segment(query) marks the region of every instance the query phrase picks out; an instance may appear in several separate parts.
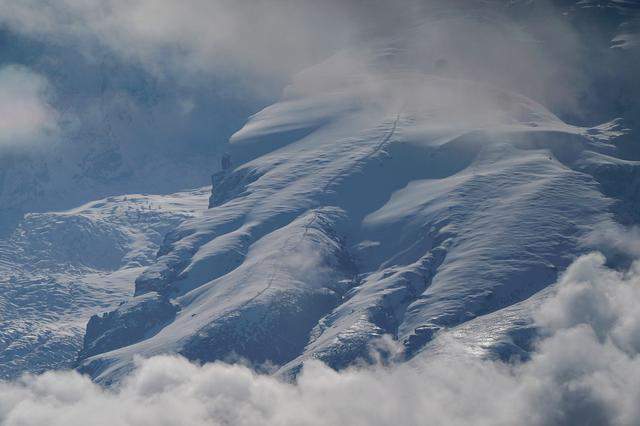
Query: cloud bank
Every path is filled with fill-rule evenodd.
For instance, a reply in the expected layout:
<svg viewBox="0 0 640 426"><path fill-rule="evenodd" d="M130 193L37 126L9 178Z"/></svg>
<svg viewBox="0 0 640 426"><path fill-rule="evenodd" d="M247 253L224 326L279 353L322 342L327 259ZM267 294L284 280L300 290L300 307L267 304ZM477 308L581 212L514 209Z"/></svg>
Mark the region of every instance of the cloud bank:
<svg viewBox="0 0 640 426"><path fill-rule="evenodd" d="M11 65L0 68L0 147L17 146L43 141L55 134L58 128L56 110L48 103L49 91L49 86L46 78L24 67Z"/></svg>
<svg viewBox="0 0 640 426"><path fill-rule="evenodd" d="M96 42L123 57L142 64L159 75L172 71L187 72L191 75L216 71L255 71L266 74L280 74L316 61L329 48L344 44L349 37L350 28L343 13L345 9L336 1L319 2L305 1L274 1L190 0L178 2L170 0L66 0L58 2L43 2L39 0L4 0L0 20L13 31L37 37L52 37L60 43L84 44L85 49Z"/></svg>
<svg viewBox="0 0 640 426"><path fill-rule="evenodd" d="M25 376L17 382L0 384L0 422L4 425L152 425L248 425L261 424L284 425L318 425L341 424L363 425L474 424L481 425L638 424L640 412L637 402L640 397L640 315L636 308L640 300L640 262L624 272L607 269L603 255L593 253L578 259L559 280L556 293L539 309L536 319L546 334L527 363L509 364L475 358L451 341L451 351L446 357L438 355L395 366L352 369L336 372L316 361L307 363L296 384L285 383L271 376L257 374L245 366L216 363L199 366L177 357L162 356L140 361L137 370L115 390L106 390L75 372L49 372L39 376Z"/></svg>
<svg viewBox="0 0 640 426"><path fill-rule="evenodd" d="M588 79L580 52L584 46L575 30L549 0L526 5L526 14L519 10L517 2L485 2L478 0L451 2L439 0L328 0L320 2L309 0L261 0L257 1L209 0L67 0L52 2L37 0L3 0L0 23L15 32L62 45L73 45L85 51L88 56L98 56L106 49L128 62L139 64L155 75L174 78L187 85L200 84L199 76L232 75L254 90L265 90L264 86L284 84L296 73L341 51L348 53L341 58L352 62L355 56L365 56L367 62L377 62L378 68L445 74L450 77L484 81L543 100L576 108L578 93L584 97ZM349 66L339 78L348 79L352 70ZM334 70L342 69L340 63L334 63Z"/></svg>

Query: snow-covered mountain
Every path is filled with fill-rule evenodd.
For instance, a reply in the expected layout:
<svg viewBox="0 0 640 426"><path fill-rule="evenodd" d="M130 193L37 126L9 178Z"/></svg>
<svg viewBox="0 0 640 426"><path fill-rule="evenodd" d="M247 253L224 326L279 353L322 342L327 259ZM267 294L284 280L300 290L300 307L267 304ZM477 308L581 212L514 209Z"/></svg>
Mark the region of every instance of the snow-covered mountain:
<svg viewBox="0 0 640 426"><path fill-rule="evenodd" d="M212 187L163 195L122 195L99 200L68 211L27 214L0 242L0 305L4 322L0 330L0 375L13 378L23 372L75 366L102 384L117 381L134 368L135 358L177 353L201 362L242 359L285 378L295 375L305 361L316 358L337 369L383 356L398 357L384 342L389 335L401 345L403 360L446 349L443 336L454 338L480 356L526 358L535 329L531 316L565 268L580 255L595 248L604 251L613 267L629 261L606 237L640 220L640 154L634 130L638 123L635 68L638 9L634 2L608 1L559 2L552 25L531 1L427 3L391 32L371 30L371 38L297 74L278 101L251 116L225 147L232 164L227 169L211 163ZM142 181L156 173L169 179L188 171L184 164L173 167L155 158L135 172ZM120 168L108 166L112 151L100 145L88 161L84 176L90 181L95 157L113 174ZM590 37L589 43L554 43L553 36L566 35L565 26L572 27L571 37ZM590 82L567 77L589 64ZM96 192L121 192L111 179ZM554 66L558 56L569 56L571 67ZM12 189L27 180L14 170ZM30 162L28 177L40 166ZM194 176L208 166L198 164ZM30 196L39 197L36 183Z"/></svg>
<svg viewBox="0 0 640 426"><path fill-rule="evenodd" d="M388 333L404 344L408 356L420 352L438 331L508 307L543 291L576 256L587 249L583 241L597 227L614 227L615 205L598 181L637 174L640 163L618 159L615 140L624 133L619 122L588 128L570 126L530 99L480 84L425 75L384 75L373 88L357 84L308 96L296 96L260 111L231 140L233 158L253 158L226 174L215 174L210 209L167 234L157 260L136 279L135 297L113 313L91 320L87 330L86 351L99 345L103 353L82 359L81 369L106 382L129 370L135 355L149 356L172 351L203 362L239 356L258 364L271 361L284 373L297 369L305 359L318 358L335 367L343 367L367 355L369 344ZM140 317L158 318L136 342L120 343L130 324ZM620 200L619 211L627 211L626 200ZM172 317L153 313L170 309ZM508 335L512 328L508 323L501 332Z"/></svg>

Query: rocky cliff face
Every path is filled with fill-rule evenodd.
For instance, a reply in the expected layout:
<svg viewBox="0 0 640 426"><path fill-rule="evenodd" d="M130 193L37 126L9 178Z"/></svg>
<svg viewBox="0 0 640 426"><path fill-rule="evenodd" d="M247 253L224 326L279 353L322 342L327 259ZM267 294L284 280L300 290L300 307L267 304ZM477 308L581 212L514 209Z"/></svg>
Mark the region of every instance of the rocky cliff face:
<svg viewBox="0 0 640 426"><path fill-rule="evenodd" d="M83 348L78 357L81 360L97 354L114 350L151 336L164 325L174 319L178 309L166 299L153 292L122 304L115 310L105 314L92 316L87 325L87 329L84 337Z"/></svg>

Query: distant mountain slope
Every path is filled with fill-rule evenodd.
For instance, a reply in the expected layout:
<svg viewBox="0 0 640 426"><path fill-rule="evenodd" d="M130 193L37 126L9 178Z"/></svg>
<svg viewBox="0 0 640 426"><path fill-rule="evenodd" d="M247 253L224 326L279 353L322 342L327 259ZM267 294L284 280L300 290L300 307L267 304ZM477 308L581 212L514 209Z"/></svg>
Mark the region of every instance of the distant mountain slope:
<svg viewBox="0 0 640 426"><path fill-rule="evenodd" d="M10 236L0 241L0 378L15 378L25 372L40 372L53 368L70 368L81 348L85 325L90 316L105 309L112 309L131 293L131 283L144 267L152 261L165 233L183 220L198 215L206 206L208 188L166 196L130 195L99 200L65 212L27 214Z"/></svg>

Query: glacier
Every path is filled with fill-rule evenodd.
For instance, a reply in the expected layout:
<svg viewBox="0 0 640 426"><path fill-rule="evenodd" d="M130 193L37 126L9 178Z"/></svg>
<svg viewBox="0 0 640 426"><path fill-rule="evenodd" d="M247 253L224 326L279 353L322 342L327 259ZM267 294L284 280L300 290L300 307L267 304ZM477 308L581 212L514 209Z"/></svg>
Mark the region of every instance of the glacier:
<svg viewBox="0 0 640 426"><path fill-rule="evenodd" d="M599 83L579 108L592 109L586 118L563 103L566 93L543 94L536 92L536 81L519 91L522 81L508 81L509 71L495 73L476 64L464 45L464 29L471 27L493 42L506 37L524 52L537 40L493 11L499 1L459 14L467 3L428 10L403 30L373 38L357 48L345 49L296 74L279 98L246 119L248 120L224 143L216 135L216 152L172 162L134 149L141 169L135 170L135 187L155 194L133 194L125 190L127 175L111 176L120 172L121 154L109 143L84 156L81 179L89 182L74 194L76 178L50 179L47 167L28 159L3 174L2 199L20 213L7 231L0 234L0 379L14 378L51 369L76 368L100 384L117 384L135 369L137 359L175 353L204 364L213 361L248 362L256 370L293 380L307 361L319 360L333 369L383 361L407 361L447 352L453 338L474 355L506 361L528 359L538 332L533 313L552 293L560 275L576 259L596 248L606 254L609 267L624 267L632 261L630 254L597 237L640 221L640 150L637 149L637 103L633 76L624 67L637 59L637 8L632 2L598 1L562 2L588 32L594 16L607 16L607 32L592 49L606 65L619 65L622 70L614 86ZM447 48L419 46L437 60L413 67L416 34L444 34ZM528 54L513 49L498 64L521 71L530 65L517 62ZM197 182L204 169L212 173L210 186L176 189ZM225 151L231 160L232 168L224 169L213 163ZM511 2L517 13L526 14L532 2ZM401 347L400 355L384 343L390 338ZM628 91L630 100L617 102L620 92ZM126 160L126 169L136 168L136 161ZM73 199L59 203L60 193Z"/></svg>
<svg viewBox="0 0 640 426"><path fill-rule="evenodd" d="M209 187L175 194L159 196L135 194L111 197L65 211L27 214L10 235L0 240L0 301L2 324L0 328L0 375L3 379L14 378L26 372L38 373L54 368L70 367L83 345L84 329L91 316L105 310L115 308L130 292L130 284L153 259L165 233L187 218L195 216L207 206Z"/></svg>

